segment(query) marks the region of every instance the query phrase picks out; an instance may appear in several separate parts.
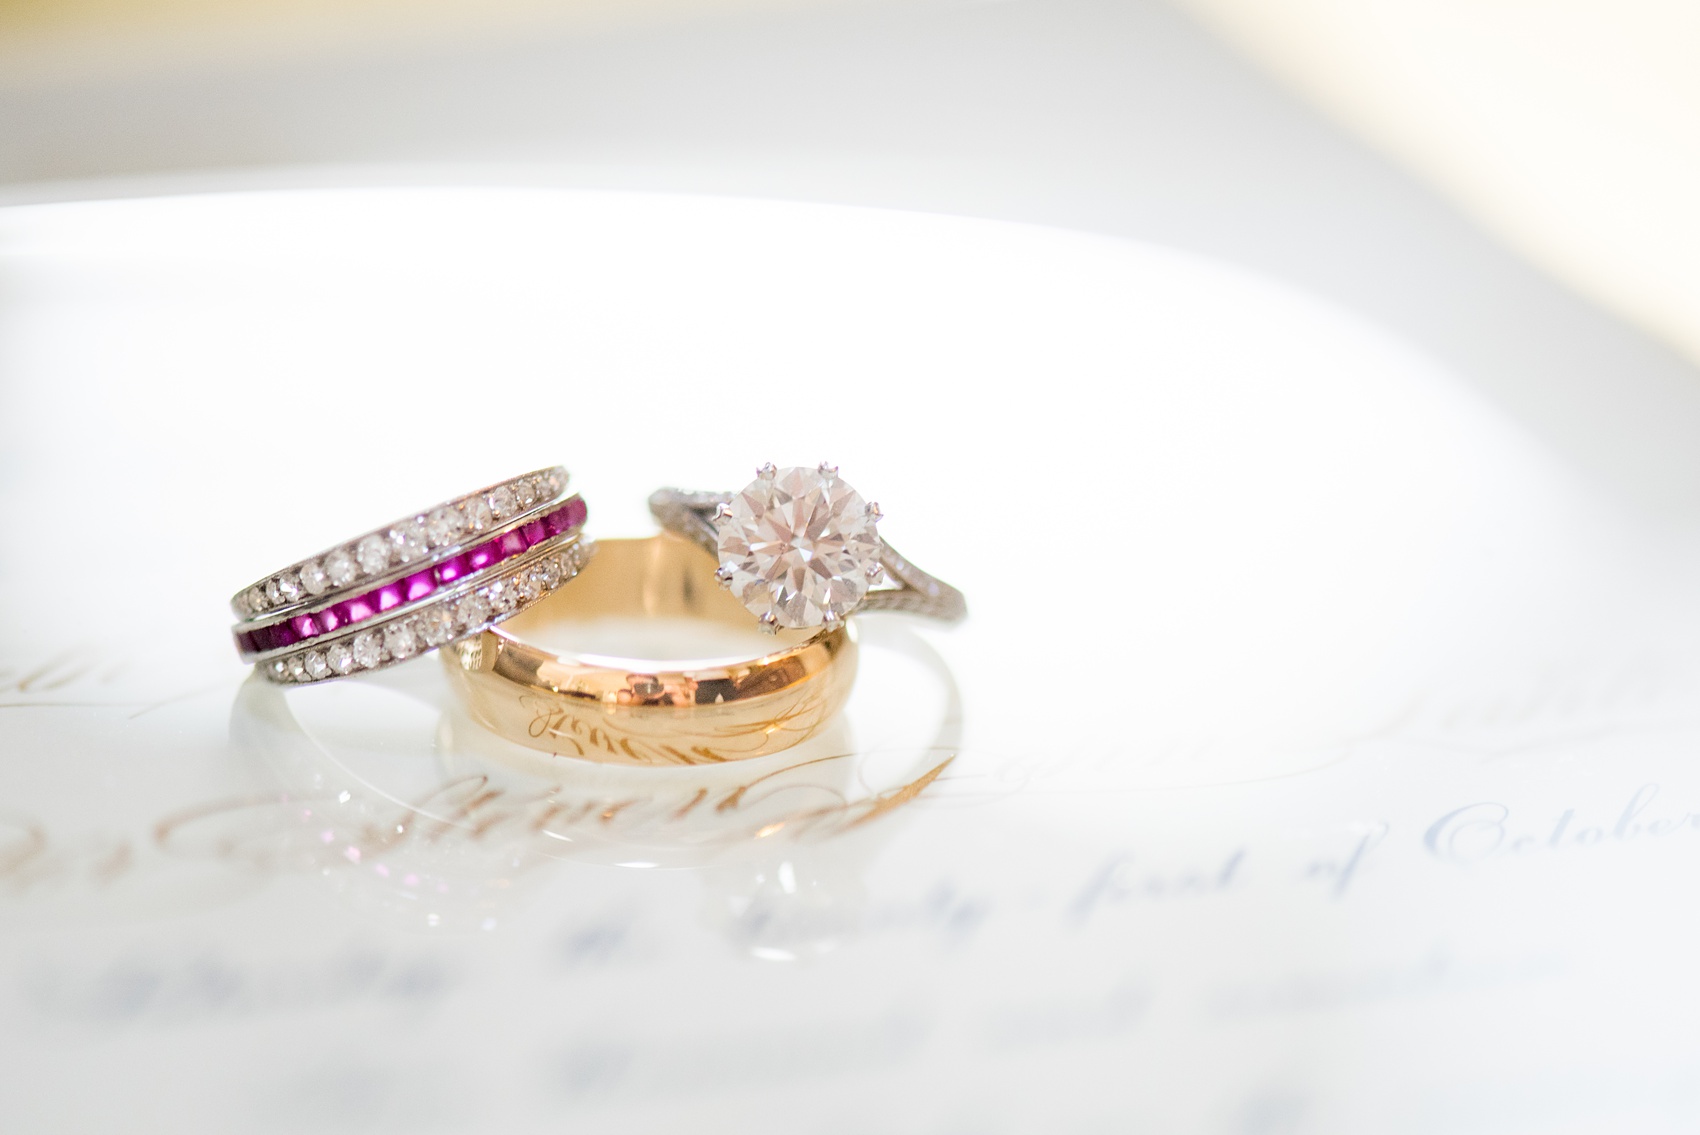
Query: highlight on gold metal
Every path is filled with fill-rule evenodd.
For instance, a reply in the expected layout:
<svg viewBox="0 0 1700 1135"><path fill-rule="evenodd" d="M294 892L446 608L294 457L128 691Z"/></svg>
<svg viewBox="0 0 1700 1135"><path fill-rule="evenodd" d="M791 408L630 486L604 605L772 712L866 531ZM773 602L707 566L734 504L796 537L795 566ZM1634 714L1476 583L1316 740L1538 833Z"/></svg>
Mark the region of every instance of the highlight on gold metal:
<svg viewBox="0 0 1700 1135"><path fill-rule="evenodd" d="M665 533L651 538L598 540L597 553L573 584L502 625L465 640L443 655L451 682L473 719L509 740L558 755L612 763L659 766L710 764L758 757L788 749L814 735L841 708L854 681L857 662L856 630L846 621L813 632L790 631L762 641L771 651L747 660L707 664L634 662L620 666L598 656L554 652L526 641L552 625L613 617L692 618L752 631L750 614L715 581L716 560L690 540Z"/></svg>

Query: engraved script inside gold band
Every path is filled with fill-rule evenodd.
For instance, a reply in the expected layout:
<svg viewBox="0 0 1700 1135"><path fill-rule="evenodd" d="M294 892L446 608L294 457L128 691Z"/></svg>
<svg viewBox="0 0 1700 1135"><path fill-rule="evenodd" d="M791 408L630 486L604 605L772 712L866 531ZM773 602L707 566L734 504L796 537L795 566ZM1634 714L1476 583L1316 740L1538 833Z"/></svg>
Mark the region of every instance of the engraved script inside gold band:
<svg viewBox="0 0 1700 1135"><path fill-rule="evenodd" d="M531 609L442 653L453 686L475 721L515 742L563 756L623 764L690 765L745 759L782 751L814 735L842 705L854 681L858 656L854 629L846 623L815 632L780 632L772 652L748 660L704 665L659 662L614 666L590 656L552 652L525 641L555 622L631 616L705 619L748 631L754 623L748 611L716 583L714 557L684 538L663 534L652 538L598 541L596 552L577 579Z"/></svg>

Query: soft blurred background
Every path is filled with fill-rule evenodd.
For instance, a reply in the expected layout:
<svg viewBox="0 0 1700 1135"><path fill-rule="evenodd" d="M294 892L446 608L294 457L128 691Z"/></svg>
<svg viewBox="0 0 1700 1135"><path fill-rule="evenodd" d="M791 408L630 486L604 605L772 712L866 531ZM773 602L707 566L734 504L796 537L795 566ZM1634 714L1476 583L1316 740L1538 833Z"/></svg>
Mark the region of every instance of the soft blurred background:
<svg viewBox="0 0 1700 1135"><path fill-rule="evenodd" d="M1700 421L1700 231L1692 207L1700 195L1700 10L1679 0L1351 0L367 0L8 0L0 5L0 201L34 201L254 185L414 183L551 184L826 200L1022 220L1141 238L1247 264L1357 311L1452 366L1570 457L1654 509L1688 506L1700 491L1700 451L1684 442Z"/></svg>
<svg viewBox="0 0 1700 1135"><path fill-rule="evenodd" d="M1700 1128L1700 995L1687 902L1700 861L1700 157L1700 7L1649 0L0 0L0 207L0 315L0 1069L0 1130L629 1130L882 1132L1689 1132ZM881 532L969 594L972 618L948 631L868 619L864 668L843 725L856 747L816 789L868 806L944 754L950 769L894 818L815 845L708 815L708 833L602 823L592 805L667 798L651 777L609 789L582 768L555 769L584 824L542 849L451 813L437 836L360 852L369 834L469 769L489 776L499 740L458 726L433 658L366 680L277 694L227 653L222 595L311 546L520 468L568 460L602 536L638 533L657 482L728 487L766 458L839 461L888 512ZM505 792L542 791L513 768Z"/></svg>

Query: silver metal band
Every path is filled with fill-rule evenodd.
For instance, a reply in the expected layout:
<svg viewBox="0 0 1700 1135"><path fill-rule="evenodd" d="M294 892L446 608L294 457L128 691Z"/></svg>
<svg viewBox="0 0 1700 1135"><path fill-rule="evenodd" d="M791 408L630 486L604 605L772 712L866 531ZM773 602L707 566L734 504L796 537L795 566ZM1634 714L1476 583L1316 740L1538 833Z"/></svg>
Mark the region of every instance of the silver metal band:
<svg viewBox="0 0 1700 1135"><path fill-rule="evenodd" d="M591 547L579 539L587 513L583 499L568 492L566 469L554 467L522 475L445 502L298 563L237 594L232 606L245 617L231 629L238 655L274 682L316 682L394 664L482 630L530 605L576 575Z"/></svg>
<svg viewBox="0 0 1700 1135"><path fill-rule="evenodd" d="M857 611L898 611L953 622L963 620L968 612L962 592L915 566L882 539L880 561L895 586L870 588ZM690 491L664 487L651 495L648 503L652 515L663 528L691 540L719 559L718 535L713 519L720 506L730 503L735 495L730 492Z"/></svg>
<svg viewBox="0 0 1700 1135"><path fill-rule="evenodd" d="M261 579L233 596L229 605L240 620L248 623L282 617L342 598L451 555L526 514L540 511L565 498L570 475L565 468L556 466L521 475L444 502L365 533ZM334 564L342 569L343 577L325 570ZM376 557L361 554L369 543Z"/></svg>
<svg viewBox="0 0 1700 1135"><path fill-rule="evenodd" d="M388 667L456 640L477 634L521 612L575 577L594 552L594 545L582 540L577 529L487 571L436 593L423 602L352 625L337 632L274 651L257 660L256 671L280 685L311 683Z"/></svg>

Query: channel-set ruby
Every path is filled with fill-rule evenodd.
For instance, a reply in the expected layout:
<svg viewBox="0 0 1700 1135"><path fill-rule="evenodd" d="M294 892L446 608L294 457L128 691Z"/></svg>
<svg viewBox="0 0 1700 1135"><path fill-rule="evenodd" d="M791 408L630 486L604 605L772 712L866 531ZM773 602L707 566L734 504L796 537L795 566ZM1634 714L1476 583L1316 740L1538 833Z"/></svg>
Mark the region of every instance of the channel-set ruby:
<svg viewBox="0 0 1700 1135"><path fill-rule="evenodd" d="M588 515L583 499L575 496L558 509L429 568L368 592L328 606L317 612L295 616L282 622L235 634L237 644L244 653L259 654L293 645L425 597L441 587L524 552L550 538L582 526Z"/></svg>
<svg viewBox="0 0 1700 1135"><path fill-rule="evenodd" d="M458 577L452 575L444 578L441 573L444 565L438 565L436 569L417 572L403 580L401 585L404 597L407 602L413 602L430 594L436 590L438 578L445 582ZM434 578L433 570L438 574Z"/></svg>

